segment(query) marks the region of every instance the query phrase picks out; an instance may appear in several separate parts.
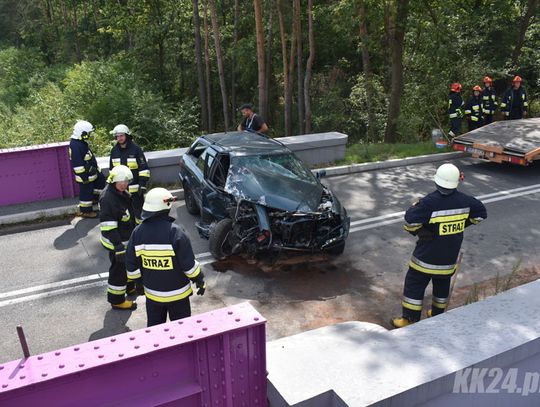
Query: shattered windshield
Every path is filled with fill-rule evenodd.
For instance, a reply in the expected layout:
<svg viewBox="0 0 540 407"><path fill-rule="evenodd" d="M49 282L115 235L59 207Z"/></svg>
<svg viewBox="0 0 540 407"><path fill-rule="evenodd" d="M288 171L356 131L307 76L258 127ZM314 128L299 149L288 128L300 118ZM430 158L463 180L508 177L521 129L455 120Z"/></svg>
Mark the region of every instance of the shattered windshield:
<svg viewBox="0 0 540 407"><path fill-rule="evenodd" d="M287 208L296 209L308 200L311 206L320 201L321 187L314 176L297 157L290 153L273 154L254 156L232 156L228 175L225 187L225 191L241 198L276 208Z"/></svg>
<svg viewBox="0 0 540 407"><path fill-rule="evenodd" d="M258 171L263 171L270 175L275 175L279 177L283 177L290 178L294 180L316 184L316 180L312 173L304 165L301 161L292 154L273 154L271 155L249 156L237 156L232 158L231 166Z"/></svg>

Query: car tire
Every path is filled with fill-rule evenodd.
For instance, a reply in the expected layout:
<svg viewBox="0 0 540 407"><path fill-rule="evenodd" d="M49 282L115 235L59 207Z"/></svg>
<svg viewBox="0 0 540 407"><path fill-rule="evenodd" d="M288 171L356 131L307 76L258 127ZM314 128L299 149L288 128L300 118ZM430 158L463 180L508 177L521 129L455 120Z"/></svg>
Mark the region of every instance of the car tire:
<svg viewBox="0 0 540 407"><path fill-rule="evenodd" d="M225 218L218 222L213 229L210 234L209 239L209 245L210 253L218 260L223 260L231 254L231 250L226 248L229 244L228 239L229 234L232 230L233 222L230 218Z"/></svg>
<svg viewBox="0 0 540 407"><path fill-rule="evenodd" d="M200 210L199 206L198 206L193 193L189 187L185 186L184 189L184 199L186 207L187 210L189 214L194 215L200 215Z"/></svg>
<svg viewBox="0 0 540 407"><path fill-rule="evenodd" d="M342 241L336 245L328 249L327 248L327 253L333 256L337 256L342 255L345 249L345 241Z"/></svg>

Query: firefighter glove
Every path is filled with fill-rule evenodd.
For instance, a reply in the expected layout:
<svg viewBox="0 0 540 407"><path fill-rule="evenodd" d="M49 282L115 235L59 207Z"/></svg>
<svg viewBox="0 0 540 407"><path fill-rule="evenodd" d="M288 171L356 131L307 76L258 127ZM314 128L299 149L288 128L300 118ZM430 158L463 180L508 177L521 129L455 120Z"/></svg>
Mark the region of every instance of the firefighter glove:
<svg viewBox="0 0 540 407"><path fill-rule="evenodd" d="M198 288L197 293L197 295L201 295L200 296L204 295L206 287L206 284L203 279L202 283L201 285L198 281L196 284L197 288Z"/></svg>

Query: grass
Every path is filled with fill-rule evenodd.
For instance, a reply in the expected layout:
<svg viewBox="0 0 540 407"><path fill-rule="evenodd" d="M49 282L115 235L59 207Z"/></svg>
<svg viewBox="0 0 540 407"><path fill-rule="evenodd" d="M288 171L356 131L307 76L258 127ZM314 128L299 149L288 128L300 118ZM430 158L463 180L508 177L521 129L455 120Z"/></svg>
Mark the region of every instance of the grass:
<svg viewBox="0 0 540 407"><path fill-rule="evenodd" d="M436 148L432 142L418 142L420 143L408 144L403 143L389 144L382 143L372 144L357 143L346 147L345 158L334 163L334 165L346 165L360 163L379 161L417 156L421 155L448 152L453 150L448 147L440 149Z"/></svg>

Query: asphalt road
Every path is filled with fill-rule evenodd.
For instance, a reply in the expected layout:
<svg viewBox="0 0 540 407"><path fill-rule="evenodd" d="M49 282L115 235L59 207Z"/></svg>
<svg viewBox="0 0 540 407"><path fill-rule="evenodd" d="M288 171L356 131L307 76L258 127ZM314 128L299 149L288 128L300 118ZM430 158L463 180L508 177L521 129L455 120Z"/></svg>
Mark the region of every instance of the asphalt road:
<svg viewBox="0 0 540 407"><path fill-rule="evenodd" d="M172 211L189 235L195 251L204 265L208 289L204 297L192 297L192 310L196 313L248 300L268 319L267 338L272 339L341 321L362 320L386 325L391 316L400 312L400 296L407 262L416 240L402 230L402 212L413 202L435 188L431 178L440 162L329 178L324 180L340 198L351 216L352 226L345 253L338 258L310 257L283 259L274 265L237 258L214 264L208 252L208 242L199 238L194 227L195 218L188 214L180 201ZM46 224L35 230L0 232L0 327L0 363L20 357L21 353L15 328L20 323L25 329L31 352L35 354L144 327L146 323L144 298L138 297L139 309L133 312L112 311L106 301L104 273L108 271L108 256L99 243L99 229L95 220L70 219L50 227ZM460 189L483 199L488 209L488 220L478 226L467 229L463 249L465 254L458 285L467 285L508 273L521 260L523 265L538 264L540 257L537 243L540 238L540 227L537 221L540 198L540 164L526 168L486 163L466 159L454 162L465 172L466 178Z"/></svg>

